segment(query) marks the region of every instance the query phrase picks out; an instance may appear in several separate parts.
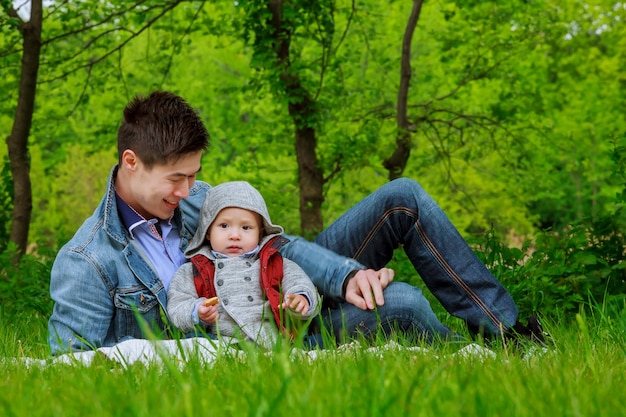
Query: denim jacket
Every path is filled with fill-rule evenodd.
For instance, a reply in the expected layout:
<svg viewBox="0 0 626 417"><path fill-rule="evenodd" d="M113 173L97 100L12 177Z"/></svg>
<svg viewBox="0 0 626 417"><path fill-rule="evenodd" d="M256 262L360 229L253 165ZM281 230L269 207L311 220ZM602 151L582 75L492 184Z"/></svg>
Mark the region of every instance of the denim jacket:
<svg viewBox="0 0 626 417"><path fill-rule="evenodd" d="M166 307L166 290L148 258L138 244L131 239L119 216L116 203L114 181L118 167L114 167L109 178L106 193L91 217L86 220L68 243L61 248L51 270L50 293L55 304L49 323L49 342L52 354L93 349L103 346L111 346L128 339L146 337L148 327L158 336L164 328L160 309ZM185 249L195 230L197 222L197 214L202 205L208 184L197 181L189 192L189 197L182 201L173 218L181 233L181 250Z"/></svg>
<svg viewBox="0 0 626 417"><path fill-rule="evenodd" d="M118 167L114 167L110 174L106 193L91 217L84 222L70 241L61 248L51 270L50 293L55 305L49 321L49 343L53 355L73 351L89 350L104 346L112 346L127 339L144 338L149 334L160 336L164 328L163 317L166 311L166 291L158 274L141 248L131 239L118 214L115 196L114 182ZM289 236L290 242L281 249L281 255L295 262L309 275L321 294L335 300L342 300L342 286L347 275L354 270L363 268L358 262L338 255L333 252L299 237ZM181 233L181 250L184 252L195 231L206 191L210 186L204 182L196 181L188 196L175 211L174 219Z"/></svg>

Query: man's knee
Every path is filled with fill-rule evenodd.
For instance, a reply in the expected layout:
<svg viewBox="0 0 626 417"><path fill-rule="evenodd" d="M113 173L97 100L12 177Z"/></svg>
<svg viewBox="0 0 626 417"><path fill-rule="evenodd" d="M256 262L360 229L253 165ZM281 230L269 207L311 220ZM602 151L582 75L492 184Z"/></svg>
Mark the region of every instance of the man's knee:
<svg viewBox="0 0 626 417"><path fill-rule="evenodd" d="M423 202L431 201L431 198L417 181L407 178L398 178L386 184L379 190L381 193L388 209L397 208L404 208L418 212L418 206Z"/></svg>
<svg viewBox="0 0 626 417"><path fill-rule="evenodd" d="M423 294L420 288L416 287L404 282L400 282L396 281L391 283L385 290L383 294L385 298L385 302L384 306L387 311L384 313L390 315L407 316L420 315L424 309L430 310L430 304Z"/></svg>

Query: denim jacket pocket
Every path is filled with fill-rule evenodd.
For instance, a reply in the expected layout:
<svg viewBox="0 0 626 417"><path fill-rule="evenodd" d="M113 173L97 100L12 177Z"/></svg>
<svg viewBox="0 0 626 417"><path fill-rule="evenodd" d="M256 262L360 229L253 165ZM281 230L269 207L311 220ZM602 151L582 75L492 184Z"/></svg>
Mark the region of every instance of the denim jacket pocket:
<svg viewBox="0 0 626 417"><path fill-rule="evenodd" d="M162 332L164 326L160 314L160 305L156 296L145 288L135 287L118 289L114 296L114 301L116 309L115 320L116 341L120 341L132 338L145 338L149 332L156 336Z"/></svg>
<svg viewBox="0 0 626 417"><path fill-rule="evenodd" d="M120 309L137 310L139 313L144 314L158 304L158 300L156 296L145 288L141 289L137 287L117 289L115 293L114 300L116 308Z"/></svg>

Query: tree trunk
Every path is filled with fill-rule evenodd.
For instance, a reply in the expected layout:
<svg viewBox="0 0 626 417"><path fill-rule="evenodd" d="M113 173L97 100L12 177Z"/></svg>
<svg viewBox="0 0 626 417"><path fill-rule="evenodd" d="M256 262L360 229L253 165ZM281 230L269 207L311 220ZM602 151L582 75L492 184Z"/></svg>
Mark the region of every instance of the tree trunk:
<svg viewBox="0 0 626 417"><path fill-rule="evenodd" d="M412 10L404 34L402 46L401 70L397 104L397 123L396 148L391 156L383 161L383 166L389 171L389 181L402 176L411 152L411 131L415 129L409 122L407 110L408 96L410 86L411 72L411 67L410 63L412 38L420 16L423 0L414 0Z"/></svg>
<svg viewBox="0 0 626 417"><path fill-rule="evenodd" d="M304 87L298 75L291 72L289 47L290 48L291 35L290 28L284 26L282 15L282 0L269 1L269 8L272 14L272 25L274 29L274 35L275 51L281 73L280 77L284 85L284 89L288 102L288 109L294 123L295 131L295 146L298 168L298 177L300 189L300 217L301 235L311 239L323 229L321 206L324 200L323 191L324 180L322 171L319 166L316 151L317 142L314 121L316 111L314 102L309 93Z"/></svg>
<svg viewBox="0 0 626 417"><path fill-rule="evenodd" d="M322 171L319 167L316 152L316 137L315 130L310 127L298 126L297 120L303 114L307 114L307 109L299 109L298 106L290 104L289 111L296 125L295 129L296 141L296 152L298 167L298 175L300 190L300 222L302 235L308 238L313 238L323 230L323 221L321 211L321 206L324 200L323 191L323 187L324 181Z"/></svg>
<svg viewBox="0 0 626 417"><path fill-rule="evenodd" d="M17 244L19 251L17 262L26 251L32 208L32 194L30 176L30 165L28 149L28 140L33 116L41 43L42 19L42 0L32 0L31 5L31 16L30 21L22 23L20 28L23 39L23 49L18 101L11 133L7 140L8 151L14 188L14 204L12 216L11 230L9 239Z"/></svg>

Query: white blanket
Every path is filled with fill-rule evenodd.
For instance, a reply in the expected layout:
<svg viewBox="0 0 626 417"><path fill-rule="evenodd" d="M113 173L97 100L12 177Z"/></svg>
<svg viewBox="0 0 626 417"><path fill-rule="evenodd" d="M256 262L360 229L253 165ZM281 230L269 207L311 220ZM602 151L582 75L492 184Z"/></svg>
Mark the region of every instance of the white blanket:
<svg viewBox="0 0 626 417"><path fill-rule="evenodd" d="M209 364L215 361L218 355L226 351L237 352L225 343L220 343L216 341L204 338L188 338L190 339L153 341L142 339L133 339L122 342L112 347L101 347L96 350L71 353L61 355L48 359L21 358L28 365L45 365L61 363L70 365L79 364L89 366L96 360L103 359L118 362L124 366L139 362L148 365L163 365L163 361L167 360L180 364L186 363L191 357L196 358L203 364Z"/></svg>
<svg viewBox="0 0 626 417"><path fill-rule="evenodd" d="M237 358L246 355L245 351L235 348L226 341L221 342L204 338L189 338L178 340L165 340L153 341L141 339L135 339L122 342L112 347L105 347L92 351L70 353L47 359L21 358L12 358L8 361L23 363L28 366L45 366L53 364L81 365L89 366L96 361L104 359L119 363L124 367L136 363L141 363L151 366L163 366L165 362L182 367L191 360L202 365L211 366L220 355ZM367 354L383 355L389 352L407 350L416 353L432 354L428 349L419 347L403 347L392 341L386 345L362 349L360 344L354 343L340 346L336 349L306 351L298 349L291 350L291 359L301 358L312 360L329 355L340 355L349 352L360 351ZM455 352L451 356L482 361L496 358L496 354L492 351L476 344L470 344ZM540 356L546 349L535 351L534 355Z"/></svg>

